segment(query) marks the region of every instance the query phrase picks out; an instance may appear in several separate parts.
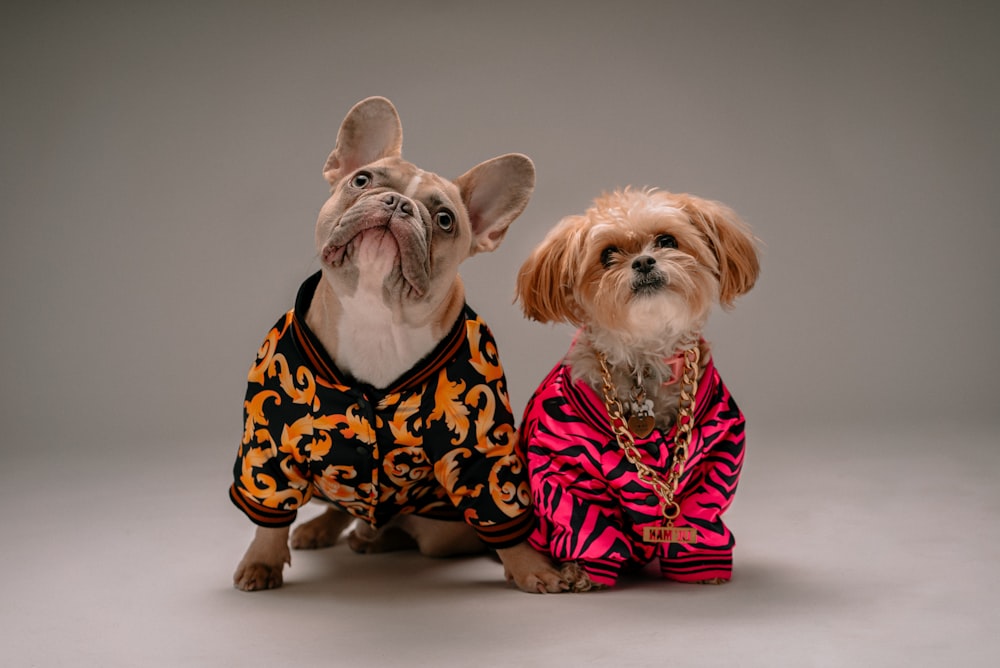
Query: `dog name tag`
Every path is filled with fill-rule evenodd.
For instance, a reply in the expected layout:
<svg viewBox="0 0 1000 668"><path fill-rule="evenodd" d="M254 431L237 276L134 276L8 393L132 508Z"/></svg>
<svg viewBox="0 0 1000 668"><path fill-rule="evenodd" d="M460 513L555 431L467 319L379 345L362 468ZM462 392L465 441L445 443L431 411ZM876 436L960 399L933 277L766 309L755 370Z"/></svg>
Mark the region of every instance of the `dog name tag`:
<svg viewBox="0 0 1000 668"><path fill-rule="evenodd" d="M691 544L697 542L697 529L692 527L680 527L670 526L658 527L646 526L643 532L643 540L647 543L668 543Z"/></svg>
<svg viewBox="0 0 1000 668"><path fill-rule="evenodd" d="M629 430L639 438L647 438L652 431L655 425L655 419L652 414L653 402L647 398L641 407L637 402L631 402L631 414L627 422Z"/></svg>

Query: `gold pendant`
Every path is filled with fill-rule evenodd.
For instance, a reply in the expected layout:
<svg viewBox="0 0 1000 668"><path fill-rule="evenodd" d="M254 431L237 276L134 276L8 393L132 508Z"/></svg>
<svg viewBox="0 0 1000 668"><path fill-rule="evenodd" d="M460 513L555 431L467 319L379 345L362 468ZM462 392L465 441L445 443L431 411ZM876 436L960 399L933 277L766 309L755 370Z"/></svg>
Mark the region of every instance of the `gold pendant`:
<svg viewBox="0 0 1000 668"><path fill-rule="evenodd" d="M653 414L653 402L647 398L641 386L634 395L630 405L631 409L630 416L627 421L628 429L636 436L641 439L648 437L655 427L655 418Z"/></svg>
<svg viewBox="0 0 1000 668"><path fill-rule="evenodd" d="M648 437L652 431L655 425L655 418L651 415L633 415L629 417L627 422L629 430L634 434L641 439Z"/></svg>
<svg viewBox="0 0 1000 668"><path fill-rule="evenodd" d="M667 525L669 526L658 527L650 526L644 527L643 536L644 543L668 543L691 544L697 542L697 529L692 527L678 527Z"/></svg>

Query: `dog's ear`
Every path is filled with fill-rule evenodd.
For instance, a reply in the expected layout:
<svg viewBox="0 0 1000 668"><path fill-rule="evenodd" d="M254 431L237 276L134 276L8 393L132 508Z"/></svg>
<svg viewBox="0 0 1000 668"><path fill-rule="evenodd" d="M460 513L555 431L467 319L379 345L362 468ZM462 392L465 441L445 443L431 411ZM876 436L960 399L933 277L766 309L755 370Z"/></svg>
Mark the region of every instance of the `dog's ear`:
<svg viewBox="0 0 1000 668"><path fill-rule="evenodd" d="M579 273L584 269L580 263L583 216L569 216L559 223L533 251L519 270L516 283L516 300L520 301L525 317L544 323L553 322L567 322L579 326L583 324L582 310L574 295Z"/></svg>
<svg viewBox="0 0 1000 668"><path fill-rule="evenodd" d="M402 136L402 127L397 111L388 99L381 97L369 97L356 104L348 113L344 119L339 130L336 145L329 157L323 170L324 177L332 186L344 176L363 166L387 157L397 157L401 156Z"/></svg>
<svg viewBox="0 0 1000 668"><path fill-rule="evenodd" d="M472 168L454 181L460 192L472 225L472 253L493 251L499 246L509 226L524 210L534 189L535 171L532 161L526 156L519 154L507 154L484 162Z"/></svg>
<svg viewBox="0 0 1000 668"><path fill-rule="evenodd" d="M681 195L682 208L695 226L699 228L707 239L718 261L720 291L719 300L723 307L728 308L732 306L736 298L746 293L754 286L760 271L755 239L749 228L732 209L718 202L703 199L689 195Z"/></svg>

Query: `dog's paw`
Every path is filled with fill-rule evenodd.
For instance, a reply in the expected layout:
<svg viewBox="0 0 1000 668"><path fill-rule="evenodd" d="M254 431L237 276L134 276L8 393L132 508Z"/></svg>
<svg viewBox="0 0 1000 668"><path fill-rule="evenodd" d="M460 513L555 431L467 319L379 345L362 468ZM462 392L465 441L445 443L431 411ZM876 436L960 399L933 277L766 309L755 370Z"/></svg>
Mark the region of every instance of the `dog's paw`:
<svg viewBox="0 0 1000 668"><path fill-rule="evenodd" d="M581 592L594 591L607 588L604 586L593 582L585 570L576 562L565 562L560 569L560 576L568 584L568 591L577 592Z"/></svg>
<svg viewBox="0 0 1000 668"><path fill-rule="evenodd" d="M693 584L716 585L726 584L730 581L725 578L717 577L698 581L694 581Z"/></svg>
<svg viewBox="0 0 1000 668"><path fill-rule="evenodd" d="M292 548L301 550L326 548L335 545L344 529L349 525L352 520L351 516L331 508L322 514L307 522L296 527L292 533L290 543Z"/></svg>
<svg viewBox="0 0 1000 668"><path fill-rule="evenodd" d="M510 548L496 550L503 564L505 577L508 583L514 584L523 591L530 593L559 593L567 590L568 586L559 573L553 566L548 557L538 552L525 541Z"/></svg>
<svg viewBox="0 0 1000 668"><path fill-rule="evenodd" d="M260 563L245 564L241 563L233 576L234 587L243 591L256 591L281 587L283 583L282 565L276 567Z"/></svg>
<svg viewBox="0 0 1000 668"><path fill-rule="evenodd" d="M258 527L254 538L238 565L233 577L234 587L244 591L253 591L280 587L283 582L282 572L284 565L291 563L291 556L288 547L288 527L276 528Z"/></svg>

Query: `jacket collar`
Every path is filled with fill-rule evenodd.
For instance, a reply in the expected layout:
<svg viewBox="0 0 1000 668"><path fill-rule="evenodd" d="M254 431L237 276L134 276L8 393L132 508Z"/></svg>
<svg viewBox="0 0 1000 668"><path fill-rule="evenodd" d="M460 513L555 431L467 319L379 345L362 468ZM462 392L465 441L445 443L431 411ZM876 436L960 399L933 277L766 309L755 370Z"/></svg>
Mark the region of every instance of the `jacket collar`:
<svg viewBox="0 0 1000 668"><path fill-rule="evenodd" d="M477 317L467 304L449 332L430 353L386 388L380 389L361 383L338 368L317 337L307 325L305 317L323 273L319 270L302 283L296 297L291 328L296 346L316 375L319 383L344 389L356 387L370 394L393 394L408 388L419 386L442 369L454 358L465 343L467 334L466 321Z"/></svg>

